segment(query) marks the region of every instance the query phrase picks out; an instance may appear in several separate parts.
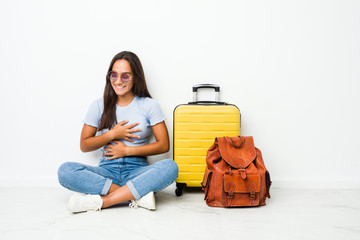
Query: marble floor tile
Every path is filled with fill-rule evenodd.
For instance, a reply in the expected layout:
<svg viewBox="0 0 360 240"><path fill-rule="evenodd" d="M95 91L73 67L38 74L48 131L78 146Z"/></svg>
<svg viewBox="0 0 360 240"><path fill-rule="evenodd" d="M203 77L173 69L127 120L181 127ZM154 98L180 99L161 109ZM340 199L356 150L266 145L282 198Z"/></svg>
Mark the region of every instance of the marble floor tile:
<svg viewBox="0 0 360 240"><path fill-rule="evenodd" d="M360 190L309 190L271 189L272 198L267 200L267 205L262 207L229 209L208 207L203 200L203 192L190 189L180 197L176 197L174 193L175 188L173 185L156 195L157 211L150 211L143 209L130 209L125 203L99 212L72 214L66 210L67 200L73 193L60 187L48 188L0 188L0 240L15 239L104 239L226 239L287 239L330 239L360 240Z"/></svg>

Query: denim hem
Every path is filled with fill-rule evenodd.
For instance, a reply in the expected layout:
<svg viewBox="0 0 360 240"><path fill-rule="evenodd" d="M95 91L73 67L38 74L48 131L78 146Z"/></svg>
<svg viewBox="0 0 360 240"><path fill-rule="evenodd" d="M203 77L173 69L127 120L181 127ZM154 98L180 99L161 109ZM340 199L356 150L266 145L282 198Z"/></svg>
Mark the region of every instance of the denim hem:
<svg viewBox="0 0 360 240"><path fill-rule="evenodd" d="M141 197L138 192L135 188L132 182L131 181L131 180L126 183L126 184L132 194L135 198L137 200L141 198Z"/></svg>
<svg viewBox="0 0 360 240"><path fill-rule="evenodd" d="M105 182L104 186L100 194L100 195L104 196L107 195L110 188L112 184L112 180L108 178L107 178Z"/></svg>

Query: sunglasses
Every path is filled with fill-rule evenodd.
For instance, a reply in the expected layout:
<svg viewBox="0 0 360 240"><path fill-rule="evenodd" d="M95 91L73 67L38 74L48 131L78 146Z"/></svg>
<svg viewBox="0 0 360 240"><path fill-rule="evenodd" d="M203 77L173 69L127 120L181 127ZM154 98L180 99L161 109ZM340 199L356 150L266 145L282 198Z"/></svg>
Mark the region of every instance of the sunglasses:
<svg viewBox="0 0 360 240"><path fill-rule="evenodd" d="M121 81L125 83L129 82L131 78L130 73L124 73L120 75L118 73L114 71L112 71L108 72L108 75L107 75L109 79L113 82L117 80L119 76L120 76Z"/></svg>

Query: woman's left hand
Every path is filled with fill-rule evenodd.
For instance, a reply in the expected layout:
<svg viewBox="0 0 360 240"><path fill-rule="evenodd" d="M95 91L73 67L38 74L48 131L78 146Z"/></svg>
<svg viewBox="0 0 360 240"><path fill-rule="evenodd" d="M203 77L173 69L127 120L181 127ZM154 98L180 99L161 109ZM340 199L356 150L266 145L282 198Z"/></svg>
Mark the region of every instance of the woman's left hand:
<svg viewBox="0 0 360 240"><path fill-rule="evenodd" d="M127 146L123 143L121 141L115 140L111 143L106 145L105 149L107 152L102 155L107 156L108 156L107 160L111 160L127 156L126 151L127 153Z"/></svg>

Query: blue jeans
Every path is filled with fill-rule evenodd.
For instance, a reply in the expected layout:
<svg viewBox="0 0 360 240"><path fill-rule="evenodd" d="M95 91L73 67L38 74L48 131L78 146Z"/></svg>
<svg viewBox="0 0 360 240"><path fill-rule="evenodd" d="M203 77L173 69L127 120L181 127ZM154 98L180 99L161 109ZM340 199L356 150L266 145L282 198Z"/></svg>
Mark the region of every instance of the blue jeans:
<svg viewBox="0 0 360 240"><path fill-rule="evenodd" d="M106 157L102 157L98 167L86 165L81 163L69 162L62 164L58 170L58 178L61 185L73 191L89 194L103 195L107 195L112 183L121 186L127 185L133 196L138 199L145 195L151 191L157 192L165 188L174 182L178 175L178 165L172 160L168 159L156 162L156 163L149 165L146 158L142 157L127 157L110 160L107 160Z"/></svg>

